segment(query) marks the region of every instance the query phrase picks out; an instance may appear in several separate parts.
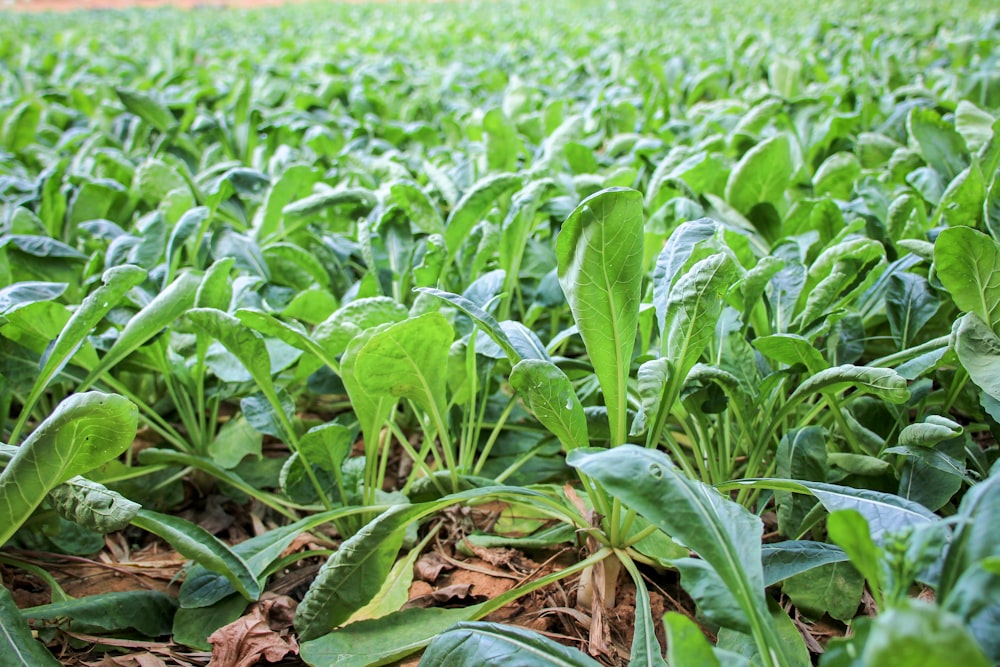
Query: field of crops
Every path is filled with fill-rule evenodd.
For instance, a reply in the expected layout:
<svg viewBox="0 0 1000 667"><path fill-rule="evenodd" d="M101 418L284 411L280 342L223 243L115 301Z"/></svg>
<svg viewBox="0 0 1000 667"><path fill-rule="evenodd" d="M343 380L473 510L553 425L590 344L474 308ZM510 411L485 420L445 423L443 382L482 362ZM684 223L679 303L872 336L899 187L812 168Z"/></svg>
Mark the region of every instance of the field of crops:
<svg viewBox="0 0 1000 667"><path fill-rule="evenodd" d="M499 0L481 3L301 4L258 10L174 9L0 15L0 666L312 665L535 666L986 667L1000 663L1000 82L1000 13L987 2L631 2Z"/></svg>

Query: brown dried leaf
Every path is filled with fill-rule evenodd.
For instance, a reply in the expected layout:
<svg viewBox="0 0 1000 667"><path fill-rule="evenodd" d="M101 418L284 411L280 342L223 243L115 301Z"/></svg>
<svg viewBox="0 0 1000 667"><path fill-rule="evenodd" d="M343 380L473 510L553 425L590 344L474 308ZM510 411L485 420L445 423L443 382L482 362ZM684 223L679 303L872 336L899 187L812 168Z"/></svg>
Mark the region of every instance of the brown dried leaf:
<svg viewBox="0 0 1000 667"><path fill-rule="evenodd" d="M427 608L432 607L462 607L486 601L487 597L471 595L472 584L455 584L438 589L426 594L413 597L404 605L403 609L415 607Z"/></svg>
<svg viewBox="0 0 1000 667"><path fill-rule="evenodd" d="M272 663L281 660L289 653L298 654L298 644L289 631L296 601L286 596L272 596L259 601L248 614L208 636L208 642L214 646L209 667L248 667L257 663L262 659Z"/></svg>
<svg viewBox="0 0 1000 667"><path fill-rule="evenodd" d="M423 555L417 560L414 566L414 573L418 579L432 583L437 580L442 571L449 571L455 568L453 565L445 560L441 555L435 552L431 552Z"/></svg>

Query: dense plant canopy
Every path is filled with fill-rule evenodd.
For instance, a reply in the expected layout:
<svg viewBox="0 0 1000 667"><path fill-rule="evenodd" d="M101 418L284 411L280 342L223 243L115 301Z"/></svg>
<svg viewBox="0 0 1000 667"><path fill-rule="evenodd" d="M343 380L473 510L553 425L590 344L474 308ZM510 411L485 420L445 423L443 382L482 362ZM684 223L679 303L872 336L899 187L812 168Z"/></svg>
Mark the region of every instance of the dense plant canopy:
<svg viewBox="0 0 1000 667"><path fill-rule="evenodd" d="M139 639L175 651L233 650L229 639L280 599L288 617L281 631L264 629L273 661L296 651L308 665L386 665L423 651L420 665L766 665L987 665L1000 663L1000 467L1000 14L986 2L517 2L302 5L264 10L159 10L4 16L0 31L0 512L0 664L59 664L43 644L124 653ZM53 573L60 558L158 544L187 562L176 586L76 595ZM494 595L448 587L442 566L496 571L528 556L537 560ZM579 640L499 613L538 591ZM611 613L624 590L632 594L626 639L615 636ZM247 526L228 533L211 515L224 502ZM46 604L26 604L15 577L48 589Z"/></svg>

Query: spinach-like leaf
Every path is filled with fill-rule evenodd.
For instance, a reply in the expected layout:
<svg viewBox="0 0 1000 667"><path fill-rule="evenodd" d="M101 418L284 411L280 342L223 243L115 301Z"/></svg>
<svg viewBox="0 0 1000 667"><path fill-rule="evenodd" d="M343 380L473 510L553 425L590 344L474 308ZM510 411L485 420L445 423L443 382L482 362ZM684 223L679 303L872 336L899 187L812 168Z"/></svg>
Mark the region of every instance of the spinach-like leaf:
<svg viewBox="0 0 1000 667"><path fill-rule="evenodd" d="M73 477L86 472L115 458L130 446L136 432L138 417L137 408L132 402L118 395L94 392L73 395L62 402L26 439L0 475L0 545L5 544L40 503L50 490Z"/></svg>
<svg viewBox="0 0 1000 667"><path fill-rule="evenodd" d="M565 294L605 397L613 442L624 443L627 433L627 381L638 324L643 252L643 225L642 196L638 191L622 188L610 188L586 198L564 222L556 243L559 282Z"/></svg>
<svg viewBox="0 0 1000 667"><path fill-rule="evenodd" d="M963 311L975 313L995 331L1000 323L1000 244L981 232L968 227L950 227L940 233L934 245L934 263L937 276L951 295L957 306Z"/></svg>

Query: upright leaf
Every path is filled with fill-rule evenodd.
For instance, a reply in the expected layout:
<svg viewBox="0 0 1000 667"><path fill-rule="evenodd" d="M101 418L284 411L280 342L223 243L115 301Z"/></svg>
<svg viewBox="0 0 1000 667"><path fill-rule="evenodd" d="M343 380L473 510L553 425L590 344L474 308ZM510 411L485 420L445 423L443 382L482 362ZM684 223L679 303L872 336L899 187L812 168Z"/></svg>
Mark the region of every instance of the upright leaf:
<svg viewBox="0 0 1000 667"><path fill-rule="evenodd" d="M565 294L605 397L614 444L624 442L627 432L627 381L639 318L640 293L643 270L643 228L642 195L637 191L621 188L609 188L585 199L565 221L556 242L559 281Z"/></svg>
<svg viewBox="0 0 1000 667"><path fill-rule="evenodd" d="M934 245L934 261L937 275L960 309L977 315L995 331L1000 323L1000 244L981 232L968 227L952 227L941 231Z"/></svg>

